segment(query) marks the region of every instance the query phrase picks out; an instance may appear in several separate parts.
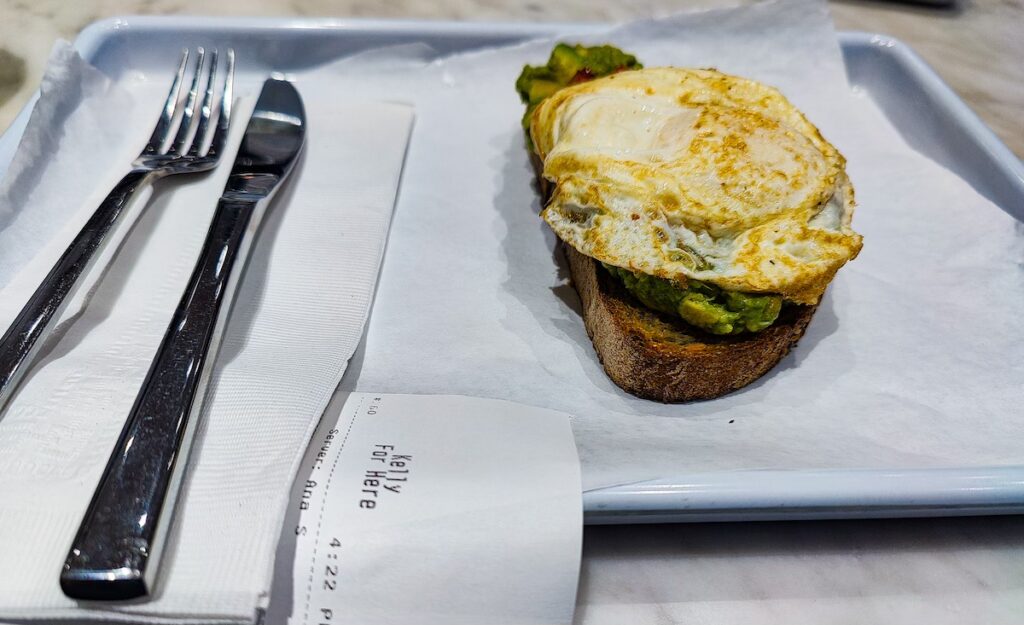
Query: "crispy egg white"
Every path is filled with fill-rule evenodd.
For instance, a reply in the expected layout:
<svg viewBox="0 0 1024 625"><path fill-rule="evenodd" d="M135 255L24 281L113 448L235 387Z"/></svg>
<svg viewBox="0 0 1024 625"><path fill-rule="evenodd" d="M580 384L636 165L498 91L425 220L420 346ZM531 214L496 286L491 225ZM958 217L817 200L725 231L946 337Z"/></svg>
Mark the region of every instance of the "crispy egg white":
<svg viewBox="0 0 1024 625"><path fill-rule="evenodd" d="M854 200L843 157L793 105L773 87L711 70L655 68L620 73L562 89L542 102L531 117L531 137L543 165L543 176L554 183L554 192L542 215L558 236L582 253L609 264L681 282L694 278L734 291L778 294L796 303L816 303L838 269L861 250L861 237L850 228Z"/></svg>

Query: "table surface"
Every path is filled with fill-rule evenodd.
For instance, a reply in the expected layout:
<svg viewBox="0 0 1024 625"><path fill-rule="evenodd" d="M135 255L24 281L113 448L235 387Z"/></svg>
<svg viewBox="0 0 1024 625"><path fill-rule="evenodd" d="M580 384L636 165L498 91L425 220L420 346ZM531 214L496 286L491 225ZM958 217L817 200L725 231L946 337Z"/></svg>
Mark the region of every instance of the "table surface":
<svg viewBox="0 0 1024 625"><path fill-rule="evenodd" d="M577 624L665 623L890 623L1024 623L1024 516L962 519L725 524L586 528ZM734 4L728 0L703 0L685 3L669 0L564 0L556 3L537 0L271 0L106 0L99 2L0 0L0 130L7 127L39 82L52 42L59 37L71 39L88 23L104 17L127 14L282 15L524 21L616 21L669 13L684 7ZM1024 154L1024 0L966 0L951 8L862 1L832 2L837 28L887 33L903 40L916 49L1019 157Z"/></svg>

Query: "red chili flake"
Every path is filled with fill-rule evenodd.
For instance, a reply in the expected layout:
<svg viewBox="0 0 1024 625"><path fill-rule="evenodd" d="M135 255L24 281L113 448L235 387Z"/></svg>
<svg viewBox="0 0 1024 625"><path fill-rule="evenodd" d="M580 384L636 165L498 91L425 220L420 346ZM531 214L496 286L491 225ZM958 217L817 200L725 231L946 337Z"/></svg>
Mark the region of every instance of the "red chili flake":
<svg viewBox="0 0 1024 625"><path fill-rule="evenodd" d="M592 72L589 69L585 68L576 72L576 73L570 81L570 84L577 84L591 80L595 78Z"/></svg>

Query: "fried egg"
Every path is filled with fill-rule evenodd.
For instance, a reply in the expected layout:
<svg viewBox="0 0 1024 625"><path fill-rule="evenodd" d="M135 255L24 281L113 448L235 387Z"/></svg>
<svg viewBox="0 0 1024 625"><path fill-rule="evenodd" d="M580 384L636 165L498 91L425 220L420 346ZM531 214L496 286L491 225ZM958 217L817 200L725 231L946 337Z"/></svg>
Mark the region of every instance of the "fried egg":
<svg viewBox="0 0 1024 625"><path fill-rule="evenodd" d="M609 264L680 282L695 279L734 291L777 294L796 303L815 304L839 268L858 254L863 240L850 227L855 202L852 185L846 175L844 158L779 91L760 83L710 70L656 68L622 72L565 88L544 100L532 114L530 130L535 149L543 164L543 175L555 188L541 215L560 238L583 254Z"/></svg>

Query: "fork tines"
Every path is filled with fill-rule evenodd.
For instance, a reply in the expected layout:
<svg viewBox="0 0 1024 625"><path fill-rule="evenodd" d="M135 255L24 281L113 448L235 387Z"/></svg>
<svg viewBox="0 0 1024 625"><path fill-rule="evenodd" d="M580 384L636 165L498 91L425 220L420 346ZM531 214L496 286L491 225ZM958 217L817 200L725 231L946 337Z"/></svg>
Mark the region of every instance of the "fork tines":
<svg viewBox="0 0 1024 625"><path fill-rule="evenodd" d="M222 86L218 86L219 68L219 53L215 48L208 53L204 48L198 47L195 52L195 61L189 64L190 52L187 48L182 51L178 67L161 115L143 153L154 156L162 155L185 156L197 158L216 157L223 148L231 113L235 56L232 49L227 50ZM189 90L182 96L182 86L191 64L191 78ZM218 90L221 101L220 107L214 106ZM201 101L198 95L204 91Z"/></svg>

